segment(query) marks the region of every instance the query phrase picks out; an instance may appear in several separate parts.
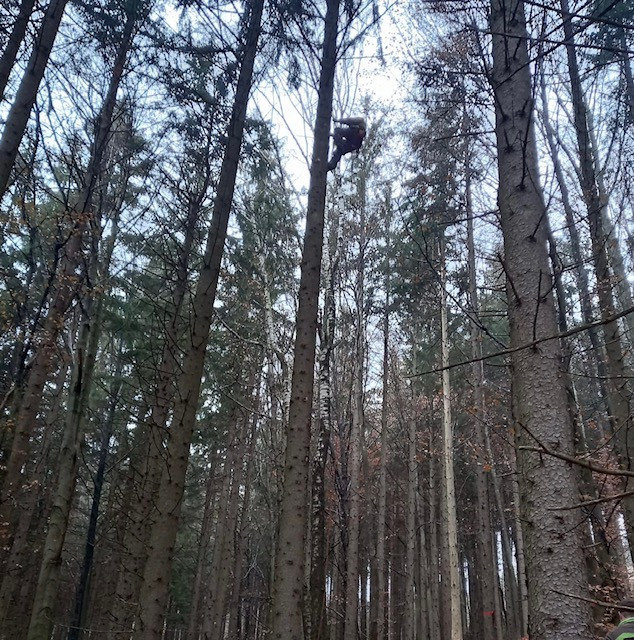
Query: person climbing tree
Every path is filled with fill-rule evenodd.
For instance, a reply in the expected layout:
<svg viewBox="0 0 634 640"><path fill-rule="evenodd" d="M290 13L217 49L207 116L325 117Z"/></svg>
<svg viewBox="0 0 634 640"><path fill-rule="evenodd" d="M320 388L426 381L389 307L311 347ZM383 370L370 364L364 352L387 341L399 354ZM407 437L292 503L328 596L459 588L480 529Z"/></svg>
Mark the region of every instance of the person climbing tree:
<svg viewBox="0 0 634 640"><path fill-rule="evenodd" d="M333 122L348 125L344 127L335 127L334 132L332 136L334 140L334 148L333 155L328 164L328 171L334 170L342 156L360 149L366 134L366 123L364 118L356 117L337 120Z"/></svg>

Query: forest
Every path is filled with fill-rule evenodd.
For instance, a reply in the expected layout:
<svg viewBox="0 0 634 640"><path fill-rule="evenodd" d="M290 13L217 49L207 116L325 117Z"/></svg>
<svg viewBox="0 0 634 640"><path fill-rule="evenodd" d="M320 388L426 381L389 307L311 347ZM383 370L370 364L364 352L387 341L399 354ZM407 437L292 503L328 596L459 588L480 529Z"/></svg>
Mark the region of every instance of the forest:
<svg viewBox="0 0 634 640"><path fill-rule="evenodd" d="M634 0L2 0L0 15L0 640L554 640L618 638L634 608L634 372Z"/></svg>

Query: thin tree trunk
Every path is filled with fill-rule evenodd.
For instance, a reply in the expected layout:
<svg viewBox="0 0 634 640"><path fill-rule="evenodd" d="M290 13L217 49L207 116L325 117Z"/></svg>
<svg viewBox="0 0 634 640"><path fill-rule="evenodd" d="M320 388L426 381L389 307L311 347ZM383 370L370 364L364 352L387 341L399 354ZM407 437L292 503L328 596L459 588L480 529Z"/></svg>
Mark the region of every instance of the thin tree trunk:
<svg viewBox="0 0 634 640"><path fill-rule="evenodd" d="M442 373L443 425L443 449L444 489L444 502L443 507L447 530L448 567L449 573L447 577L449 581L451 630L448 636L453 640L462 640L461 583L458 549L457 524L453 454L453 429L451 408L449 370L445 368ZM445 238L440 238L440 251L441 295L440 304L441 326L441 367L447 367L449 363L449 349L447 319L445 247Z"/></svg>
<svg viewBox="0 0 634 640"><path fill-rule="evenodd" d="M117 406L122 382L121 374L122 358L120 354L117 358L117 364L111 391L108 412L103 430L97 470L94 479L94 485L92 502L86 538L86 542L78 586L76 590L74 611L67 640L79 640L83 622L85 603L88 591L97 534L97 525L108 456L110 440L113 433Z"/></svg>
<svg viewBox="0 0 634 640"><path fill-rule="evenodd" d="M361 493L361 445L364 428L364 371L365 349L364 324L365 250L365 206L366 190L364 169L362 169L357 192L360 213L359 220L359 253L357 259L357 270L355 288L356 311L355 316L355 342L352 411L352 419L349 448L348 519L348 540L346 562L347 579L346 584L346 598L344 640L356 640L359 634L358 625L359 595L359 548Z"/></svg>
<svg viewBox="0 0 634 640"><path fill-rule="evenodd" d="M407 476L406 530L406 560L405 593L404 640L416 640L416 602L417 598L415 577L416 563L416 499L418 479L417 474L416 444L416 423L413 416L406 416L408 453Z"/></svg>
<svg viewBox="0 0 634 640"><path fill-rule="evenodd" d="M485 382L482 355L482 332L478 322L480 310L476 277L476 264L471 186L471 150L467 142L465 162L465 186L469 283L469 301L472 318L470 333L472 357L474 361L472 369L474 392L475 421L477 445L481 459L476 461L476 485L477 495L476 516L478 533L475 546L475 571L478 577L477 582L481 611L475 611L472 607L472 616L477 616L482 626L483 640L495 640L495 617L500 615L495 606L496 564L492 555L492 542L488 473L484 466L492 467L492 461L488 458L484 429L488 419L486 408L484 388Z"/></svg>
<svg viewBox="0 0 634 640"><path fill-rule="evenodd" d="M249 94L252 84L253 70L261 27L263 0L255 0L250 9L249 24L228 132L228 139L222 164L207 242L193 304L193 316L191 331L191 344L183 360L166 453L166 467L162 474L156 520L153 524L148 545L148 559L145 567L139 602L139 617L134 636L139 640L158 640L161 635L168 592L170 571L178 526L191 440L196 418L204 363L221 263L232 204Z"/></svg>
<svg viewBox="0 0 634 640"><path fill-rule="evenodd" d="M537 150L532 122L532 86L527 44L528 37L522 0L492 0L490 18L493 59L491 81L495 96L498 161L500 176L498 198L504 241L511 344L520 345L535 339L557 333L556 315L551 291L552 281L548 260L544 202L539 180ZM519 460L522 488L522 504L530 613L530 637L534 640L563 640L572 636L591 637L589 607L581 598L587 595L585 563L573 514L555 510L563 504L572 504L578 496L575 471L568 464L548 456L537 456L523 450ZM550 447L569 452L573 451L572 426L567 408L566 388L560 373L561 351L558 341L549 341L532 350L517 351L511 358L516 415L521 441L534 445L533 436ZM561 596L561 592L580 597Z"/></svg>
<svg viewBox="0 0 634 640"><path fill-rule="evenodd" d="M17 17L14 22L4 50L0 59L0 102L3 99L11 71L15 63L20 46L22 44L33 9L35 4L35 0L22 0Z"/></svg>
<svg viewBox="0 0 634 640"><path fill-rule="evenodd" d="M191 608L189 616L188 628L186 636L188 640L197 640L199 633L200 604L202 595L203 579L211 534L215 499L217 491L214 461L215 455L215 450L210 457L211 458L205 493L205 503L199 541L197 546L196 565L196 570L191 600ZM222 473L229 473L226 465ZM226 505L226 499L222 504Z"/></svg>
<svg viewBox="0 0 634 640"><path fill-rule="evenodd" d="M441 598L439 580L439 563L438 530L437 511L436 502L437 496L435 468L434 460L436 456L432 455L429 460L429 489L428 494L430 531L429 529L430 547L430 577L431 585L430 592L431 596L430 603L430 638L434 639L442 637L442 633ZM433 439L431 429L430 430L430 438L429 451L433 452Z"/></svg>
<svg viewBox="0 0 634 640"><path fill-rule="evenodd" d="M42 23L35 41L34 48L6 119L2 135L0 139L0 200L4 195L7 189L11 172L13 168L20 144L26 130L27 125L46 66L56 37L67 0L51 0L46 10Z"/></svg>
<svg viewBox="0 0 634 640"><path fill-rule="evenodd" d="M303 553L308 520L306 495L310 444L310 427L313 390L317 316L321 266L327 172L327 159L333 95L334 75L337 59L337 35L340 0L327 0L316 120L314 131L314 141L307 209L306 230L303 247L294 357L282 496L280 510L273 591L272 614L272 635L275 640L301 640L303 636L302 595L304 578Z"/></svg>
<svg viewBox="0 0 634 640"><path fill-rule="evenodd" d="M390 295L391 281L390 276L391 264L390 257L391 235L391 219L392 215L390 193L386 195L385 265L385 298L383 312L383 348L381 414L381 443L379 469L379 485L376 544L377 587L376 608L376 640L386 640L385 622L386 616L386 598L387 592L386 569L386 523L387 511L386 507L387 489L388 426L389 361L389 337Z"/></svg>

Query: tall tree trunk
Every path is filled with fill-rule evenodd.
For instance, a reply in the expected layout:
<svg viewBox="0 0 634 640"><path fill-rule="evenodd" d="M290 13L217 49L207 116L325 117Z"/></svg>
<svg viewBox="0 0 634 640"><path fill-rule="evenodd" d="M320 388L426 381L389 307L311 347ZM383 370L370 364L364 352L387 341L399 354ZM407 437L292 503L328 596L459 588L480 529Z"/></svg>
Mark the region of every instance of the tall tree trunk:
<svg viewBox="0 0 634 640"><path fill-rule="evenodd" d="M126 23L122 40L117 51L107 92L97 123L95 138L89 163L84 179L84 187L73 215L73 229L62 253L62 266L54 284L49 310L35 346L35 355L16 422L16 428L10 456L6 468L0 501L0 522L10 522L15 499L21 487L21 471L30 449L30 439L41 404L42 392L52 366L57 340L64 326L64 317L80 283L76 271L83 258L83 238L92 213L93 194L100 176L103 172L103 159L110 133L117 94L131 43L134 18L130 15ZM0 543L6 543L7 529L0 526Z"/></svg>
<svg viewBox="0 0 634 640"><path fill-rule="evenodd" d="M46 66L56 37L67 0L51 0L47 8L25 71L6 119L2 135L0 139L0 200L4 195L7 189L11 172L13 168L20 144L26 130L27 125Z"/></svg>
<svg viewBox="0 0 634 640"><path fill-rule="evenodd" d="M545 209L539 178L536 145L532 120L532 86L527 44L528 37L522 0L492 0L490 17L493 59L491 81L495 96L499 181L498 199L504 239L511 345L518 346L557 333L556 315L551 292L551 280L546 242ZM521 450L520 471L530 614L529 636L534 640L562 640L571 636L591 637L589 607L582 599L587 593L585 564L573 515L556 509L563 504L573 504L578 496L575 471L563 461ZM573 451L572 426L567 408L566 388L560 373L561 351L558 341L550 340L535 348L515 352L511 359L517 421L522 444L535 445L534 437L549 447L569 452Z"/></svg>
<svg viewBox="0 0 634 640"><path fill-rule="evenodd" d="M453 426L452 422L449 373L448 369L444 368L442 372L443 426L443 455L444 495L443 508L447 531L448 573L450 600L450 614L451 628L449 636L452 640L462 640L461 584L458 547L457 524L457 510L456 506L453 453ZM448 367L449 362L449 343L448 339L445 246L445 237L440 239L440 256L441 290L440 304L441 326L441 367Z"/></svg>
<svg viewBox="0 0 634 640"><path fill-rule="evenodd" d="M191 440L196 419L204 363L221 263L232 204L249 94L251 89L254 63L261 29L263 0L254 0L253 4L244 10L250 10L249 22L233 107L228 129L228 137L220 173L207 242L193 304L193 317L191 331L191 343L183 360L166 452L166 467L162 473L156 519L152 526L148 547L148 558L145 567L139 601L139 617L134 636L139 640L157 640L161 636L167 600L172 559L178 526Z"/></svg>
<svg viewBox="0 0 634 640"><path fill-rule="evenodd" d="M282 496L280 510L273 591L272 614L272 637L276 640L301 640L303 636L302 596L304 577L303 555L307 524L307 485L311 413L313 390L317 317L321 266L327 172L327 159L333 95L334 76L337 58L337 36L340 0L327 0L317 109L307 210L306 229L302 256L298 311L296 319L296 334Z"/></svg>
<svg viewBox="0 0 634 640"><path fill-rule="evenodd" d="M597 283L597 294L601 311L601 318L605 320L615 313L614 298L611 285L612 279L608 253L608 240L604 227L607 217L605 197L601 198L587 114L574 42L574 35L567 0L560 0L573 104L574 119L579 155L582 191L587 210ZM608 399L616 433L615 442L621 463L629 468L632 460L627 452L634 450L634 429L632 423L632 396L618 321L612 321L603 325L608 374ZM626 522L631 547L634 534L634 497L630 496L624 499ZM626 478L625 491L630 482Z"/></svg>
<svg viewBox="0 0 634 640"><path fill-rule="evenodd" d="M352 409L352 418L349 448L349 475L348 494L349 498L348 537L346 564L347 577L346 587L345 627L344 632L345 640L356 640L359 634L358 625L359 593L359 563L361 488L361 447L364 430L364 409L363 405L364 395L365 325L364 310L366 222L365 213L366 185L365 173L366 169L362 167L359 179L357 195L359 206L359 248L355 288L355 342Z"/></svg>
<svg viewBox="0 0 634 640"><path fill-rule="evenodd" d="M475 562L476 562L477 584L479 595L478 602L482 608L481 612L472 610L472 616L476 616L481 620L483 640L495 640L495 617L500 615L495 606L496 573L497 563L492 554L492 540L488 474L484 464L491 468L493 463L488 457L484 431L488 418L486 410L484 368L482 360L482 332L478 322L480 310L476 276L476 264L471 183L471 157L470 144L467 142L465 162L465 191L467 226L467 240L469 283L469 303L472 319L470 331L471 351L474 362L472 368L474 395L474 413L476 438L480 460L476 460L476 479L477 501L476 510L477 530Z"/></svg>
<svg viewBox="0 0 634 640"><path fill-rule="evenodd" d="M418 480L416 450L416 424L414 416L406 416L407 432L407 492L406 515L406 537L405 544L406 550L405 601L404 632L404 640L416 640L416 603L420 596L417 592L415 576L416 570L416 540L417 536L416 525L416 500Z"/></svg>
<svg viewBox="0 0 634 640"><path fill-rule="evenodd" d="M320 336L319 365L319 410L317 442L315 454L312 463L311 536L310 589L310 640L326 640L326 543L326 507L325 472L330 441L332 415L331 390L331 359L334 342L335 322L335 285L337 276L339 221L338 205L332 206L329 233L327 263L325 271L326 286Z"/></svg>
<svg viewBox="0 0 634 640"><path fill-rule="evenodd" d="M121 633L131 630L135 619L144 569L148 556L147 546L155 511L165 452L164 447L164 436L175 391L174 381L179 365L178 333L182 325L181 310L188 288L189 263L206 186L188 201L188 213L185 223L183 244L180 248L175 271L175 283L166 331L161 360L156 373L156 380L149 417L138 426L134 436L135 444L128 471L130 486L134 488L130 502L130 524L125 532L123 561L106 629L110 633ZM209 179L205 176L204 183Z"/></svg>
<svg viewBox="0 0 634 640"><path fill-rule="evenodd" d="M0 59L0 100L2 102L11 71L15 63L20 46L22 44L31 15L35 4L35 0L22 0L17 17L14 22L4 50Z"/></svg>
<svg viewBox="0 0 634 640"><path fill-rule="evenodd" d="M88 525L84 555L81 567L79 582L76 589L74 609L67 640L79 640L83 621L86 597L87 597L97 534L97 526L102 493L106 470L106 464L109 453L110 440L113 433L117 406L122 382L121 373L122 357L120 353L117 358L117 364L112 385L108 411L103 429L97 468L94 479L94 485L91 509Z"/></svg>
<svg viewBox="0 0 634 640"><path fill-rule="evenodd" d="M64 389L69 371L70 359L64 358L56 378L56 388L55 397L45 423L40 458L31 477L30 488L22 502L22 507L8 556L4 565L0 590L0 629L6 627L5 622L18 581L22 576L27 558L28 546L28 535L37 506L38 500L41 496L43 491L43 485L46 475L53 437L53 430L58 419L65 395ZM0 630L0 639L4 637Z"/></svg>

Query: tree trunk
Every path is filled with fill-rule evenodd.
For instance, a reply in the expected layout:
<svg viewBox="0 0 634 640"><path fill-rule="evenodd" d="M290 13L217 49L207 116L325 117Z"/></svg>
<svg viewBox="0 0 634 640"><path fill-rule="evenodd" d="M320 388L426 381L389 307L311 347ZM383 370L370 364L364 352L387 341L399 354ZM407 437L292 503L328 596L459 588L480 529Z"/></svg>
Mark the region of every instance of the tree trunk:
<svg viewBox="0 0 634 640"><path fill-rule="evenodd" d="M77 290L81 276L75 274L83 258L83 237L91 216L93 195L97 182L103 171L103 157L108 140L116 101L116 96L123 73L127 56L131 43L134 20L131 14L126 24L122 40L118 48L107 93L97 122L95 139L89 164L84 179L84 187L73 215L73 229L65 246L60 270L53 288L50 307L35 347L35 354L20 409L16 419L16 428L10 456L6 467L0 503L0 522L10 522L15 499L21 487L21 471L30 449L30 439L41 404L42 392L52 366L57 340L64 325L64 316ZM0 544L5 543L8 532L0 526Z"/></svg>
<svg viewBox="0 0 634 640"><path fill-rule="evenodd" d="M65 358L60 367L56 380L56 394L50 412L47 416L39 460L31 477L31 485L28 492L22 502L22 507L14 534L10 551L4 567L0 592L0 629L4 629L6 619L16 588L18 580L22 575L27 558L28 544L28 535L36 508L38 500L41 496L51 450L54 426L58 419L65 394L64 388L68 374L70 362L69 358ZM0 638L4 639L4 635L0 632Z"/></svg>
<svg viewBox="0 0 634 640"><path fill-rule="evenodd" d="M51 0L47 8L40 28L35 41L34 48L6 119L0 143L0 200L4 195L7 189L11 172L13 168L20 144L26 130L27 125L46 66L56 37L67 0Z"/></svg>
<svg viewBox="0 0 634 640"><path fill-rule="evenodd" d="M498 198L504 241L511 344L517 346L557 333L556 315L551 292L551 279L546 242L545 209L539 178L536 144L532 122L532 87L527 44L527 33L522 0L492 0L490 18L493 58L491 80L495 96L498 161L500 179ZM540 456L523 450L519 460L530 614L529 633L532 640L563 640L572 636L591 637L589 607L581 598L587 595L585 564L573 513L556 511L563 504L573 504L578 496L575 471L568 464L548 456ZM567 408L566 388L560 372L561 350L558 341L550 340L535 348L515 352L511 358L513 383L520 442L534 447L536 438L550 448L573 452L572 426Z"/></svg>
<svg viewBox="0 0 634 640"><path fill-rule="evenodd" d="M75 594L75 605L67 640L79 640L83 622L85 603L88 591L97 534L97 525L108 456L110 441L113 432L116 412L122 381L121 375L122 361L121 355L119 355L110 394L109 409L103 429L97 469L94 479L94 485L92 502L88 525L83 561L81 567L79 582Z"/></svg>
<svg viewBox="0 0 634 640"><path fill-rule="evenodd" d="M348 537L346 564L347 577L346 584L346 598L344 640L357 640L359 634L358 625L359 593L359 562L361 487L361 446L364 429L364 396L365 324L364 312L365 264L366 225L365 210L366 188L365 171L363 167L359 179L357 194L359 205L359 248L355 288L355 342L352 411L352 419L349 448L349 475L348 494L349 498Z"/></svg>
<svg viewBox="0 0 634 640"><path fill-rule="evenodd" d="M416 610L417 594L415 577L416 565L416 540L417 536L416 525L416 497L418 480L416 450L416 424L414 416L406 416L408 457L407 470L406 534L406 560L405 595L404 640L416 640Z"/></svg>
<svg viewBox="0 0 634 640"><path fill-rule="evenodd" d="M477 575L478 601L482 609L476 612L472 607L472 616L477 616L482 626L482 640L495 640L495 618L500 615L495 605L496 572L497 562L492 555L492 541L488 473L484 465L492 468L492 462L488 457L484 431L488 418L486 409L484 368L482 360L482 332L478 322L480 311L476 275L476 264L471 186L471 146L467 142L465 162L465 187L469 284L469 303L472 320L470 329L471 351L474 362L472 366L473 392L476 439L480 460L476 460L476 481L477 499L476 510L477 532L475 548L475 570Z"/></svg>
<svg viewBox="0 0 634 640"><path fill-rule="evenodd" d="M383 349L381 407L381 436L379 471L379 484L376 543L377 590L375 615L376 619L376 640L386 640L386 631L385 627L387 586L386 575L386 523L387 511L386 507L387 489L388 426L389 360L389 339L390 293L391 283L390 274L391 220L392 214L390 194L388 191L386 198L385 262L385 273L384 277L385 297L383 312Z"/></svg>
<svg viewBox="0 0 634 640"><path fill-rule="evenodd" d="M310 640L326 640L327 619L326 614L326 507L325 472L329 449L332 417L330 368L335 329L335 285L337 276L339 221L339 211L336 205L331 209L327 262L325 273L326 289L324 296L324 304L320 335L319 368L319 430L316 449L312 465L311 543L310 584Z"/></svg>
<svg viewBox="0 0 634 640"><path fill-rule="evenodd" d="M183 361L166 453L166 467L162 474L156 520L153 524L148 545L148 559L145 567L139 602L139 617L134 636L139 640L158 640L161 636L168 591L171 565L178 526L191 440L196 419L204 363L221 263L232 204L249 94L252 84L253 69L261 27L263 0L254 0L250 13L249 24L228 132L228 138L220 173L207 242L193 304L193 316L191 331L191 343Z"/></svg>
<svg viewBox="0 0 634 640"><path fill-rule="evenodd" d="M453 453L453 428L451 412L450 383L448 368L442 371L443 427L443 446L444 496L443 511L447 529L448 573L450 600L450 612L451 628L449 636L452 640L462 640L461 582L458 549L457 524ZM440 301L441 329L441 367L447 367L449 363L449 347L447 322L445 240L443 236L440 240L440 249L441 297Z"/></svg>
<svg viewBox="0 0 634 640"><path fill-rule="evenodd" d="M323 236L329 133L332 110L334 75L337 59L337 34L340 0L327 0L320 78L307 211L306 229L302 256L299 301L296 322L296 335L282 497L280 508L272 608L272 640L303 640L302 596L304 579L303 552L308 519L306 495L310 444L310 428L313 391L316 332Z"/></svg>
<svg viewBox="0 0 634 640"><path fill-rule="evenodd" d="M574 42L574 37L567 0L560 0L571 88L576 137L578 145L583 197L587 208L597 284L597 293L602 319L606 319L616 312L611 284L612 274L609 263L607 240L604 225L607 217L605 197L601 197L592 146L587 111L584 99ZM632 398L621 338L621 330L617 320L602 325L607 356L608 380L608 399L616 433L615 444L621 463L629 468L632 462L627 452L634 450L634 431L631 412ZM630 547L634 531L634 497L630 496L623 500ZM625 491L630 482L626 478Z"/></svg>
<svg viewBox="0 0 634 640"><path fill-rule="evenodd" d="M0 102L2 101L10 75L14 65L21 44L22 44L31 15L35 4L35 0L22 0L17 17L14 22L4 50L0 59Z"/></svg>

